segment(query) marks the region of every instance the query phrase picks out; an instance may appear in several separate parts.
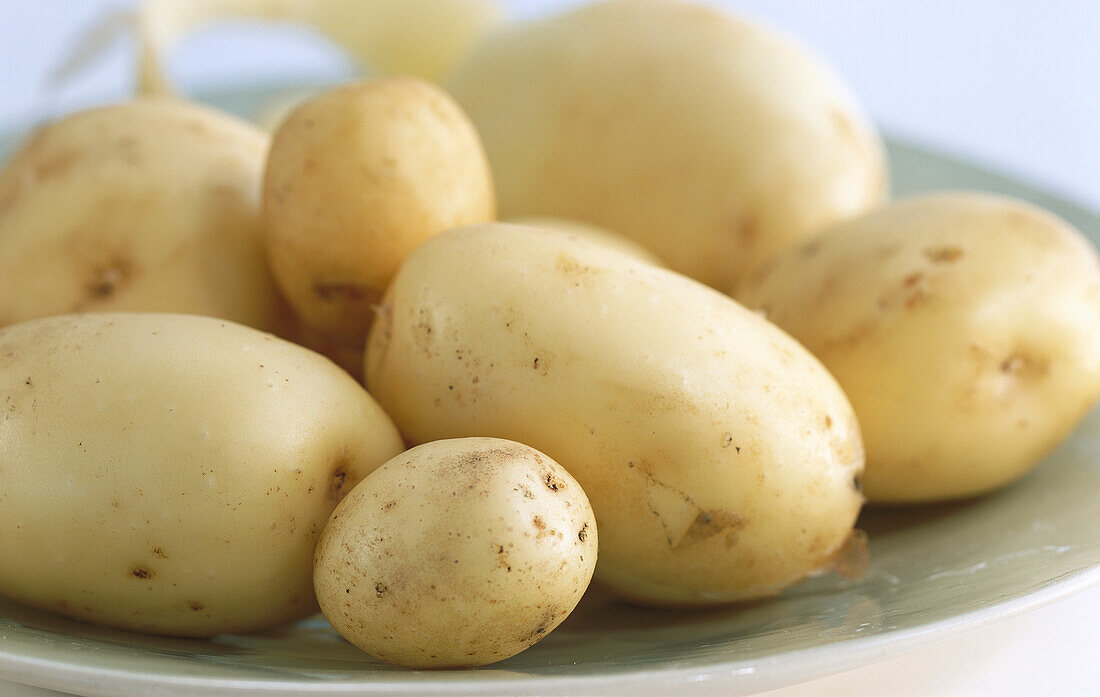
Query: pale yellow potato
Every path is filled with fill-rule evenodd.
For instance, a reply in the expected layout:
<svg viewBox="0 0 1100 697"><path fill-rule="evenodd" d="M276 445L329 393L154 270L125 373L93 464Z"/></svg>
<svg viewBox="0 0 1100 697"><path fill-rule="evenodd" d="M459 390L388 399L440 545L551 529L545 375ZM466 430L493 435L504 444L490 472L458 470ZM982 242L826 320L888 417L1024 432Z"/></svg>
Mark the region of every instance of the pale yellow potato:
<svg viewBox="0 0 1100 697"><path fill-rule="evenodd" d="M549 457L520 443L494 438L467 438L437 441L418 446L390 460L353 489L333 513L317 546L314 576L316 594L325 617L344 638L377 658L413 668L456 668L483 665L506 659L539 641L571 613L589 585L597 559L597 530L589 500L574 478Z"/></svg>
<svg viewBox="0 0 1100 697"><path fill-rule="evenodd" d="M265 174L264 205L268 254L277 282L302 321L323 337L361 351L373 308L403 258L424 240L451 227L494 219L495 203L492 179L478 136L460 108L440 88L412 78L384 78L350 84L325 93L295 109L275 132Z"/></svg>
<svg viewBox="0 0 1100 697"><path fill-rule="evenodd" d="M678 274L647 264L620 252L563 233L498 223L453 230L425 243L408 258L389 289L367 343L367 385L410 442L476 435L515 439L550 455L578 480L592 502L602 539L596 577L623 595L647 604L703 605L768 596L827 565L850 533L863 499L855 483L864 462L857 424L846 398L822 366L790 337L726 296Z"/></svg>
<svg viewBox="0 0 1100 697"><path fill-rule="evenodd" d="M42 318L0 329L0 392L5 399L0 438L0 596L73 618L143 632L190 637L260 630L309 615L317 609L312 587L312 555L320 532L339 499L365 475L402 450L403 444L391 421L359 385L323 357L272 336L230 322L189 315L102 313Z"/></svg>
<svg viewBox="0 0 1100 697"><path fill-rule="evenodd" d="M865 490L871 501L895 502L931 501L977 495L1011 482L1033 467L1072 430L1100 394L1100 269L1095 248L1065 221L1022 201L978 193L940 193L908 199L840 226L781 258L743 285L736 297L761 310L818 356L843 386L859 417L867 450Z"/></svg>
<svg viewBox="0 0 1100 697"><path fill-rule="evenodd" d="M631 239L607 229L596 225L566 218L542 217L524 217L503 222L562 231L594 242L598 242L609 246L619 251L624 252L653 265L664 266L663 262L651 251Z"/></svg>
<svg viewBox="0 0 1100 697"><path fill-rule="evenodd" d="M608 0L535 21L507 26L483 39L444 83L477 125L495 174L501 218L560 216L591 222L632 238L653 251L672 268L722 290L764 260L825 227L881 203L886 193L886 165L881 140L848 90L830 68L798 44L766 28L699 5L673 0Z"/></svg>
<svg viewBox="0 0 1100 697"><path fill-rule="evenodd" d="M178 100L145 99L78 113L39 129L0 173L0 326L38 317L81 311L157 311L211 315L269 331L281 329L283 308L265 259L261 229L261 181L268 140L257 128L226 114Z"/></svg>

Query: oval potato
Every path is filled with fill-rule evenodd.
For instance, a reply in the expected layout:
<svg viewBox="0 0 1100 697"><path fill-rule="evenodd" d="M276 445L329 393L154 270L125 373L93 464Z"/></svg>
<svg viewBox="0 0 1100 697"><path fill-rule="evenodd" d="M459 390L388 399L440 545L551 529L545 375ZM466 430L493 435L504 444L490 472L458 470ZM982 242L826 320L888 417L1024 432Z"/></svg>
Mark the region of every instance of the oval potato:
<svg viewBox="0 0 1100 697"><path fill-rule="evenodd" d="M595 576L621 594L647 604L703 605L770 595L826 565L849 535L863 500L855 485L863 457L857 425L845 396L818 362L784 333L715 290L606 247L558 232L500 224L465 227L432 239L409 256L387 293L368 343L366 370L369 388L411 442L476 435L515 439L550 455L576 478L590 498L600 530L600 559Z"/></svg>
<svg viewBox="0 0 1100 697"><path fill-rule="evenodd" d="M597 530L590 503L575 479L549 457L520 443L494 438L467 438L429 442L395 457L366 478L340 503L324 530L317 549L314 582L321 609L338 633L368 653L393 663L416 668L454 668L489 664L521 652L548 634L574 609L590 583L597 557Z"/></svg>
<svg viewBox="0 0 1100 697"><path fill-rule="evenodd" d="M485 37L445 83L478 128L495 175L501 217L558 216L590 222L628 236L650 249L671 268L723 290L760 262L830 225L879 205L886 196L887 169L881 140L843 83L828 66L801 46L771 30L706 7L675 0L611 0L578 7L534 22L515 23Z"/></svg>
<svg viewBox="0 0 1100 697"><path fill-rule="evenodd" d="M264 180L264 209L268 254L278 284L301 320L324 338L361 352L375 304L406 254L426 239L451 227L495 219L495 200L492 178L479 138L466 116L448 95L434 85L411 78L382 78L344 85L305 102L284 119L274 134Z"/></svg>
<svg viewBox="0 0 1100 697"><path fill-rule="evenodd" d="M308 616L317 609L312 587L312 554L322 528L340 497L366 474L402 450L403 444L391 421L360 386L326 359L295 345L233 323L189 315L104 313L46 318L0 328L0 392L5 398L0 440L0 595L72 618L136 631L184 636L256 631Z"/></svg>
<svg viewBox="0 0 1100 697"><path fill-rule="evenodd" d="M867 451L865 492L873 502L918 502L968 497L1000 487L1027 472L1070 432L1100 394L1100 265L1094 247L1063 220L1022 201L977 193L940 193L908 199L839 226L786 255L748 280L735 295L749 306L760 309L818 356L844 387L860 419Z"/></svg>
<svg viewBox="0 0 1100 697"><path fill-rule="evenodd" d="M38 130L0 173L0 326L44 316L87 311L159 311L217 316L267 331L282 330L283 308L266 262L261 231L260 184L269 139L254 127L226 114L182 101L148 98L74 114Z"/></svg>

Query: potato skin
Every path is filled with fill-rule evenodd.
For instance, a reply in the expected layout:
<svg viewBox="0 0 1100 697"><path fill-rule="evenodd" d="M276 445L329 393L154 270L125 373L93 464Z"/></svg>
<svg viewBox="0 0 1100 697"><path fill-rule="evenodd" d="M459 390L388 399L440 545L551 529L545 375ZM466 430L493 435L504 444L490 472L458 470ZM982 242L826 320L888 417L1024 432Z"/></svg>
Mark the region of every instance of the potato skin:
<svg viewBox="0 0 1100 697"><path fill-rule="evenodd" d="M44 316L87 311L150 311L201 314L232 320L266 331L282 330L283 309L265 258L260 217L261 177L269 139L252 125L208 108L171 99L143 99L77 113L38 130L0 173L0 326Z"/></svg>
<svg viewBox="0 0 1100 697"><path fill-rule="evenodd" d="M45 318L0 329L0 392L5 402L0 434L0 594L29 605L77 619L142 632L193 637L263 629L306 616L317 609L312 589L312 554L320 531L343 492L404 447L391 421L360 386L324 358L277 338L223 320L183 315L104 313Z"/></svg>
<svg viewBox="0 0 1100 697"><path fill-rule="evenodd" d="M509 223L561 231L581 238L607 245L617 250L631 255L644 262L663 267L666 265L652 252L629 238L612 231L593 224L564 218L544 217L529 217L503 221Z"/></svg>
<svg viewBox="0 0 1100 697"><path fill-rule="evenodd" d="M597 530L591 507L578 482L549 457L520 443L494 438L468 438L429 442L395 457L366 478L337 506L317 546L314 582L321 608L336 631L360 648L387 661L414 668L452 668L485 665L513 656L543 638L575 608L591 580L597 557Z"/></svg>
<svg viewBox="0 0 1100 697"><path fill-rule="evenodd" d="M623 595L648 604L703 605L770 595L826 564L850 532L863 499L853 484L862 467L862 451L856 421L843 394L819 363L784 333L715 290L617 251L558 232L500 224L462 228L434 238L410 255L388 291L368 343L366 370L369 388L412 443L477 434L525 442L552 457L574 475L590 498L600 527L601 545L596 577Z"/></svg>
<svg viewBox="0 0 1100 697"><path fill-rule="evenodd" d="M1069 433L1100 394L1100 265L1094 247L1066 222L1030 204L994 195L952 192L914 197L841 225L780 258L747 281L735 295L747 305L761 310L818 356L846 390L860 420L867 450L866 493L873 502L921 502L973 496L1000 487L1027 472Z"/></svg>
<svg viewBox="0 0 1100 697"><path fill-rule="evenodd" d="M267 223L266 245L277 283L303 322L323 337L361 351L376 302L404 257L425 239L451 227L495 219L495 197L491 174L477 133L461 109L438 87L413 78L384 78L349 84L325 93L296 108L275 132L264 178L264 213Z"/></svg>
<svg viewBox="0 0 1100 697"><path fill-rule="evenodd" d="M700 5L672 0L613 0L588 4L542 20L516 24L485 37L445 84L478 127L495 174L501 218L560 216L594 223L630 237L656 253L670 268L723 290L760 262L828 226L880 204L886 196L886 162L879 137L839 78L803 47L767 29Z"/></svg>

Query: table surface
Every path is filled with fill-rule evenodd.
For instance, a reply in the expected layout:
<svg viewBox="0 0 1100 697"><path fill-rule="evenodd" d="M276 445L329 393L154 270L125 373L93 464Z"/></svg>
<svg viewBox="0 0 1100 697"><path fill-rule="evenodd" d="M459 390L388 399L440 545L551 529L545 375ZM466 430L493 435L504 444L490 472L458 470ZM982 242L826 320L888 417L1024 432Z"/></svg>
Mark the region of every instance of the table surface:
<svg viewBox="0 0 1100 697"><path fill-rule="evenodd" d="M1100 83L1094 71L1100 60L1100 3L1090 0L1037 3L1030 0L881 0L872 4L862 0L726 0L713 3L753 15L804 39L836 67L884 129L1022 177L1100 210ZM766 693L769 697L895 695L922 697L1002 695L1098 695L1100 685L1100 591L1100 586L1008 621L855 670ZM95 69L61 90L49 87L48 75L75 34L108 9L128 4L110 0L0 0L0 130L84 106L122 98L130 91L129 49L119 44ZM171 70L184 87L287 75L328 78L352 71L345 58L317 38L281 30L275 40L263 31L212 30L184 43ZM505 3L515 16L529 16L574 2L515 0ZM0 697L43 697L57 693L0 681Z"/></svg>

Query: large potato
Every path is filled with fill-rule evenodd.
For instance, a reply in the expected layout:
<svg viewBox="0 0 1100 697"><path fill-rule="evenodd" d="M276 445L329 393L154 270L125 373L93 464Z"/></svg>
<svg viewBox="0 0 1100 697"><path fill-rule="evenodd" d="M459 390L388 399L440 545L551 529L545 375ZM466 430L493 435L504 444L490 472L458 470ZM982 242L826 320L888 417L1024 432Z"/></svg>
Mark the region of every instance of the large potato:
<svg viewBox="0 0 1100 697"><path fill-rule="evenodd" d="M427 242L407 259L387 293L367 346L367 385L412 442L476 435L509 438L542 450L564 466L581 484L594 507L601 540L597 578L629 597L651 604L708 604L770 595L827 564L850 533L862 500L856 482L864 461L857 426L846 397L816 360L782 332L715 290L602 245L557 232L496 223L451 231Z"/></svg>
<svg viewBox="0 0 1100 697"><path fill-rule="evenodd" d="M991 195L946 193L909 199L840 226L784 256L745 283L736 296L790 332L824 362L850 397L861 423L867 451L866 492L872 501L924 501L972 496L995 488L1020 477L1066 436L1100 394L1100 267L1094 247L1063 220L1025 203Z"/></svg>
<svg viewBox="0 0 1100 697"><path fill-rule="evenodd" d="M260 192L267 137L248 123L203 107L168 99L146 99L78 113L39 130L0 174L0 326L29 319L77 311L138 310L214 315L265 330L280 329L280 302L266 262L261 231Z"/></svg>
<svg viewBox="0 0 1100 697"><path fill-rule="evenodd" d="M722 289L763 260L836 221L858 214L884 200L887 169L880 140L843 84L831 70L802 47L766 29L707 8L672 0L610 0L538 21L513 25L484 38L445 84L477 125L495 174L501 218L540 215L562 216L595 223L640 241L675 270Z"/></svg>
<svg viewBox="0 0 1100 697"><path fill-rule="evenodd" d="M276 280L301 319L319 335L358 352L362 349L373 308L403 258L426 238L455 226L490 220L496 216L492 179L479 138L461 109L440 88L412 78L384 78L350 84L318 96L293 111L275 132L265 174L264 201L267 246Z"/></svg>
<svg viewBox="0 0 1100 697"><path fill-rule="evenodd" d="M0 394L4 398L0 437L0 595L81 620L145 632L189 636L258 630L308 615L317 609L312 587L312 554L321 529L343 493L404 447L390 420L359 385L323 357L271 336L229 322L187 315L104 313L39 319L0 329Z"/></svg>
<svg viewBox="0 0 1100 697"><path fill-rule="evenodd" d="M557 463L532 448L505 439L469 438L430 442L396 456L365 479L337 506L317 546L314 582L320 606L334 629L359 648L387 661L411 667L465 667L489 664L519 653L547 635L575 608L590 582L597 559L597 529L589 501L576 481Z"/></svg>

